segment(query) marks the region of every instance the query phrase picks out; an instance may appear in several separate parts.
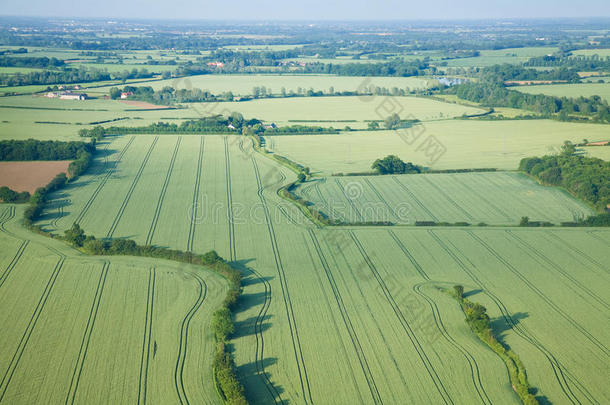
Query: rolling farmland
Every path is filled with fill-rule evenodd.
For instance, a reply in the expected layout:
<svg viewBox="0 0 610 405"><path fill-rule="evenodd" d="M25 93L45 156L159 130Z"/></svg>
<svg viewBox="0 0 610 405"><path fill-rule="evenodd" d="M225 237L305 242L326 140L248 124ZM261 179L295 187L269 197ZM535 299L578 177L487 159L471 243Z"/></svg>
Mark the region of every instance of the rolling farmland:
<svg viewBox="0 0 610 405"><path fill-rule="evenodd" d="M581 97L589 97L597 95L609 102L610 102L610 83L579 83L577 84L556 84L550 85L520 86L514 88L514 89L524 93L535 94L543 94L552 96L576 98Z"/></svg>
<svg viewBox="0 0 610 405"><path fill-rule="evenodd" d="M77 222L95 236L130 237L135 241L201 252L213 248L242 269L244 276L244 292L236 313L235 357L248 398L255 403L323 403L331 396L337 403L394 403L406 400L417 403L519 403L509 385L504 364L471 333L455 300L439 289L462 283L474 301L484 303L503 338L525 361L531 383L553 403L604 403L610 399L604 384L608 352L607 310L609 305L607 251L610 234L604 230L570 229L474 228L436 228L384 227L315 229L292 204L280 199L274 191L295 176L252 150L250 139L232 136L136 136L114 137L90 173L56 194L40 224L47 230L60 231ZM482 187L514 187L539 193L540 198L557 198L511 174L495 173L493 179L477 178L471 180ZM527 202L508 190L502 198L512 209ZM437 208L428 208L451 217L460 213L437 202ZM563 212L543 212L550 217Z"/></svg>
<svg viewBox="0 0 610 405"><path fill-rule="evenodd" d="M71 404L114 403L218 403L209 362L214 352L214 339L210 328L211 314L221 303L227 290L227 283L221 276L194 266L161 260L126 257L88 257L62 243L26 231L19 224L22 207L2 206L0 225L0 238L3 248L0 255L0 316L2 324L12 326L3 330L0 357L0 403L67 403Z"/></svg>
<svg viewBox="0 0 610 405"><path fill-rule="evenodd" d="M565 139L577 143L586 138L590 140L607 139L609 134L605 125L567 123L545 120L513 121L449 121L427 122L412 132L406 131L407 140L410 133L421 134L418 141L411 144L407 143L394 131L343 133L339 135L295 136L280 136L266 137L267 148L325 175L336 173L368 172L375 160L393 153L405 161L438 169L490 168L516 170L520 160L525 157L557 153ZM436 162L431 162L424 150L419 148L428 136L434 136L447 150Z"/></svg>
<svg viewBox="0 0 610 405"><path fill-rule="evenodd" d="M593 214L593 210L557 188L540 186L534 181L521 174L506 172L488 173L442 174L350 177L331 177L313 181L300 187L297 192L307 200L314 203L314 208L326 213L333 219L345 222L387 221L398 224L413 224L417 221L484 223L491 225L517 225L523 215L537 221L567 222Z"/></svg>

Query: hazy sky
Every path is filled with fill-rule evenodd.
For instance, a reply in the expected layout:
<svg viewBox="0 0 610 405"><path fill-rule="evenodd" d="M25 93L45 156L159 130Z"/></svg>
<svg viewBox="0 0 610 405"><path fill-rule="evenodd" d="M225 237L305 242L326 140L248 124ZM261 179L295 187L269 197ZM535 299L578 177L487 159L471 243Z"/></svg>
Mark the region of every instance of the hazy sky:
<svg viewBox="0 0 610 405"><path fill-rule="evenodd" d="M589 0L582 2L571 0L435 0L431 1L381 0L241 0L234 1L228 0L0 0L0 15L86 17L147 18L200 19L276 20L295 19L301 20L312 19L336 20L347 19L399 19L403 20L418 19L506 18L517 17L581 17L610 16L610 0Z"/></svg>

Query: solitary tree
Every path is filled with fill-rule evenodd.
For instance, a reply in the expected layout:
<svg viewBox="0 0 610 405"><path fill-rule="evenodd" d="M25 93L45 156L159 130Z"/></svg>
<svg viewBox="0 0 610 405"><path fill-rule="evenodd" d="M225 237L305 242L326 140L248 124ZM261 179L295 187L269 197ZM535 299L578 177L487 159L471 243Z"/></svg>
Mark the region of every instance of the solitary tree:
<svg viewBox="0 0 610 405"><path fill-rule="evenodd" d="M394 113L386 118L384 122L386 128L390 130L398 129L400 125L401 121L401 120L398 114Z"/></svg>

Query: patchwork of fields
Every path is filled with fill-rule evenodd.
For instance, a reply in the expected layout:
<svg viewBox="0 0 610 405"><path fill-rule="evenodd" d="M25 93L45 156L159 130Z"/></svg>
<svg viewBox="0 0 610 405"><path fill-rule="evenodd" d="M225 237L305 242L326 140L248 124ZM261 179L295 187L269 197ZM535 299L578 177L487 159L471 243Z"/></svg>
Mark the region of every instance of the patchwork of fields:
<svg viewBox="0 0 610 405"><path fill-rule="evenodd" d="M555 187L543 187L522 174L505 172L492 173L441 174L350 177L332 177L307 183L296 190L307 200L313 202L315 208L327 214L333 219L349 223L373 221L384 221L400 224L413 224L417 221L484 223L491 225L516 225L524 215L535 221L566 222L593 215L595 211Z"/></svg>
<svg viewBox="0 0 610 405"><path fill-rule="evenodd" d="M525 86L520 86L512 88L513 89L524 93L535 94L542 94L559 97L569 97L573 98L584 97L598 96L610 103L610 83L580 83L578 84L559 84L547 85Z"/></svg>
<svg viewBox="0 0 610 405"><path fill-rule="evenodd" d="M609 351L608 310L610 303L607 253L610 231L592 229L452 228L367 227L317 229L304 219L296 208L276 195L277 188L295 176L254 151L248 138L219 136L140 136L114 137L89 173L55 195L40 223L47 230L61 231L76 222L95 236L129 237L147 243L202 252L212 248L244 270L244 293L236 315L237 332L233 340L238 371L252 403L326 403L330 397L336 403L518 403L501 360L470 332L457 303L440 289L463 283L471 299L484 304L501 336L525 361L530 381L552 403L604 403L610 400L605 384ZM481 182L514 184L520 180L500 172L501 178L475 180ZM507 193L504 197L506 206L524 202Z"/></svg>
<svg viewBox="0 0 610 405"><path fill-rule="evenodd" d="M394 154L407 161L437 169L495 168L510 170L516 170L521 158L557 153L565 140L580 142L585 138L591 140L608 139L608 128L604 125L568 123L547 120L501 121L449 120L447 121L428 122L403 132L388 131L343 133L339 135L297 136L280 136L266 137L267 148L324 174L340 173L369 172L374 161L387 155ZM431 135L442 144L445 151L435 162L426 154L425 142Z"/></svg>
<svg viewBox="0 0 610 405"><path fill-rule="evenodd" d="M131 403L144 404L191 403L214 404L219 403L212 377L211 359L215 351L215 342L210 326L212 312L220 306L228 288L226 280L212 272L198 267L162 260L127 257L92 257L86 256L62 243L26 231L19 224L23 208L3 205L0 218L0 322L4 325L0 350L0 404L56 404Z"/></svg>

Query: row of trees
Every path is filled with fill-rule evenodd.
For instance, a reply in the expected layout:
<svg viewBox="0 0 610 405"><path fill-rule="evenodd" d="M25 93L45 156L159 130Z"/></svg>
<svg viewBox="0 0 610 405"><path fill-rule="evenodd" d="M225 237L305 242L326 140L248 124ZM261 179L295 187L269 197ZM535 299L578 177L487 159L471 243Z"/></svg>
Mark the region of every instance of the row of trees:
<svg viewBox="0 0 610 405"><path fill-rule="evenodd" d="M92 154L95 150L95 142L88 142L72 141L68 142L58 141L43 141L31 139L25 140L6 140L0 141L0 161L27 161L46 160L50 161L59 160L75 160L80 158L83 153Z"/></svg>
<svg viewBox="0 0 610 405"><path fill-rule="evenodd" d="M503 84L496 81L481 81L461 84L451 88L446 92L455 94L460 98L478 103L490 107L508 107L533 111L547 117L553 117L563 120L571 120L580 117L587 120L605 123L610 123L610 107L607 101L598 96L572 98L551 96L539 94L529 94L507 89Z"/></svg>
<svg viewBox="0 0 610 405"><path fill-rule="evenodd" d="M24 192L17 192L13 190L6 186L2 186L0 189L0 201L6 203L24 203L28 201L30 197L30 193L26 191Z"/></svg>
<svg viewBox="0 0 610 405"><path fill-rule="evenodd" d="M11 74L0 74L0 85L9 86L38 85L69 83L81 83L111 80L123 80L154 77L152 73L145 69L138 69L126 70L119 72L110 72L101 69L81 67L82 68L66 68L59 70L45 70Z"/></svg>
<svg viewBox="0 0 610 405"><path fill-rule="evenodd" d="M5 67L18 67L41 68L50 68L64 66L65 62L54 57L50 58L46 57L16 57L0 56L0 66Z"/></svg>

